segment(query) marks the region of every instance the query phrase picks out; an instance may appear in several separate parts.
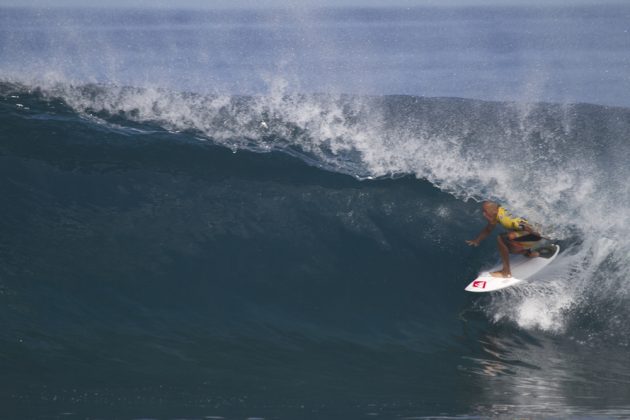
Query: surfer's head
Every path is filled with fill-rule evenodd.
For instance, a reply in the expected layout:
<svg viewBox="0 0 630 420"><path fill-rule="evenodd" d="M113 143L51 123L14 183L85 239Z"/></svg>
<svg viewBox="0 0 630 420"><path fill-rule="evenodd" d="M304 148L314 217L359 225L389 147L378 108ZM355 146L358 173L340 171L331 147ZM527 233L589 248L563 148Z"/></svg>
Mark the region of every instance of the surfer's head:
<svg viewBox="0 0 630 420"><path fill-rule="evenodd" d="M499 207L500 206L496 203L491 201L486 201L482 203L483 215L489 222L492 222L496 220L497 215Z"/></svg>

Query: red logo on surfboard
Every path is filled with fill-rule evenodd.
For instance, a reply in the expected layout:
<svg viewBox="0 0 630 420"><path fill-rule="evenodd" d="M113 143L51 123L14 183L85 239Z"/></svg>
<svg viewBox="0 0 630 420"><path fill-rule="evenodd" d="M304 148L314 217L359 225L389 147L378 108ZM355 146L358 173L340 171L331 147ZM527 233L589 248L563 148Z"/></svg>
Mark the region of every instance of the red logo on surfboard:
<svg viewBox="0 0 630 420"><path fill-rule="evenodd" d="M486 281L474 281L472 287L475 288L485 288L486 286Z"/></svg>

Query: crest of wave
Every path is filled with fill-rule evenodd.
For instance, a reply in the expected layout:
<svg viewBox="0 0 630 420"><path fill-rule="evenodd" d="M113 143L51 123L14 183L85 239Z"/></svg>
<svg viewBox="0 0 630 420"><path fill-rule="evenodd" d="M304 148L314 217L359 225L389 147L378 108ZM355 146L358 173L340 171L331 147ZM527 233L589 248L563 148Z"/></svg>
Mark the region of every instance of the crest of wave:
<svg viewBox="0 0 630 420"><path fill-rule="evenodd" d="M61 83L50 84L41 89L45 96L62 98L70 107L84 114L107 117L120 116L131 121L155 123L173 132L187 131L236 151L242 149L260 152L273 151L284 151L306 158L309 163L351 174L360 178L371 176L358 154L370 151L362 146L370 144L367 138L370 134L365 121L374 122L370 101L365 98L325 94L313 95L285 94L285 84L281 81L273 84L268 95L261 96L207 95L177 92L156 88L138 88L107 85L85 85L77 86Z"/></svg>

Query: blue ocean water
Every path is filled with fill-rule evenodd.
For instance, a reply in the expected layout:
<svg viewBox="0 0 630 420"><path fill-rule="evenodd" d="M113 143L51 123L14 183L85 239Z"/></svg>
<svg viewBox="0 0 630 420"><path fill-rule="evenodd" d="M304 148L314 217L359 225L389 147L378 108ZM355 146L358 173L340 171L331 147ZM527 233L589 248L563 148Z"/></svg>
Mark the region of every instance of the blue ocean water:
<svg viewBox="0 0 630 420"><path fill-rule="evenodd" d="M31 9L0 9L0 394L2 419L264 418L269 419L470 418L624 418L630 416L628 227L630 142L628 7L339 9L304 10L296 6L285 10L191 11ZM518 287L483 297L462 291L475 274L498 259L492 237L476 249L465 246L484 226L478 201L491 198L535 222L565 250L547 271Z"/></svg>

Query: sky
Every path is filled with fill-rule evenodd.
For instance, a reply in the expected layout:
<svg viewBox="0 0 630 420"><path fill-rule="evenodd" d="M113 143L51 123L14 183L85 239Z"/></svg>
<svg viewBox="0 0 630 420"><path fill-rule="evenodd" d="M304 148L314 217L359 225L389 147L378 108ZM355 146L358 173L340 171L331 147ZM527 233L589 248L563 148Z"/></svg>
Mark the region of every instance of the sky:
<svg viewBox="0 0 630 420"><path fill-rule="evenodd" d="M122 7L145 8L187 8L191 9L242 8L313 7L406 7L429 6L473 6L496 5L522 5L527 6L536 5L541 6L545 5L562 6L589 5L599 5L603 3L622 3L622 0L109 0L105 1L67 0L0 0L0 6L57 7Z"/></svg>

